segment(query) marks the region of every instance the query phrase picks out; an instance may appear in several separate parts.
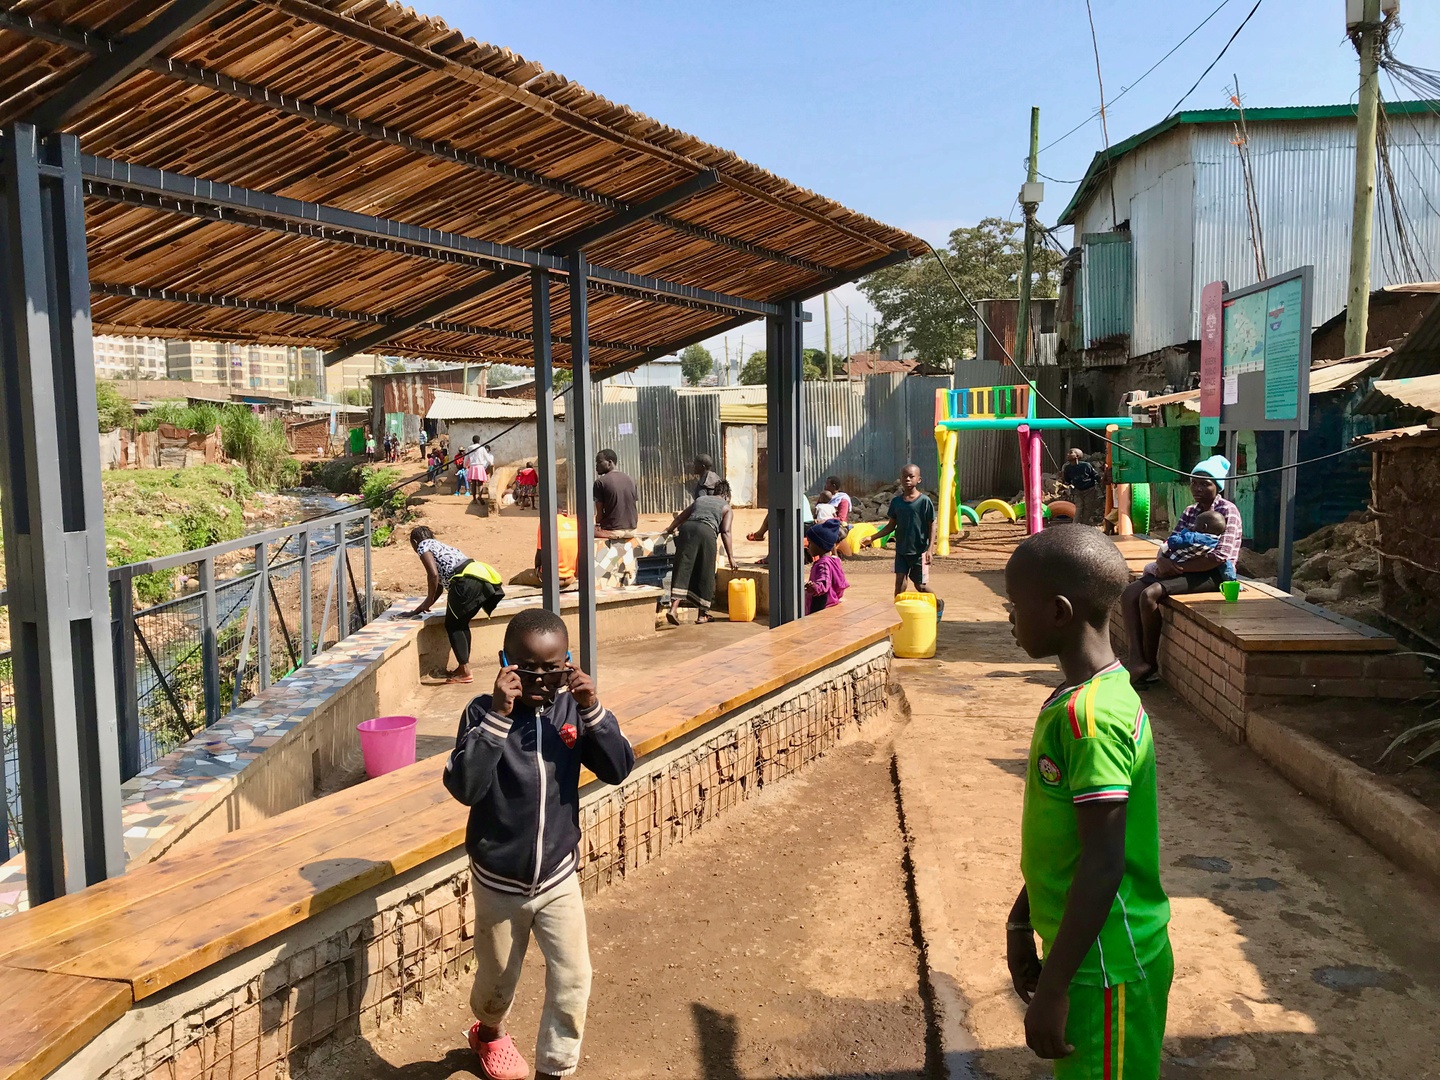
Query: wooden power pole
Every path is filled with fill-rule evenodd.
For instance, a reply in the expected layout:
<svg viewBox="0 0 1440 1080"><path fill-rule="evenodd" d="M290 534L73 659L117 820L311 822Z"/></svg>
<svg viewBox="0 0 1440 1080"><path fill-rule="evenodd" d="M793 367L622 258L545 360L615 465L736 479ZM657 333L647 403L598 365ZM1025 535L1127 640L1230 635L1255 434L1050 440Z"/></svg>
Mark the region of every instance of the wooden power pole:
<svg viewBox="0 0 1440 1080"><path fill-rule="evenodd" d="M1021 192L1025 232L1021 275L1019 285L1019 295L1014 356L1016 363L1022 367L1027 362L1030 334L1031 283L1034 252L1036 213L1043 194L1043 186L1038 183L1039 108L1031 107L1030 148L1028 160L1027 181ZM985 333L985 328L977 326L977 335Z"/></svg>
<svg viewBox="0 0 1440 1080"><path fill-rule="evenodd" d="M1362 22L1351 30L1359 53L1360 80L1357 110L1355 188L1352 228L1348 299L1344 345L1346 355L1353 356L1365 352L1368 328L1368 300L1371 283L1371 254L1375 189L1377 117L1378 111L1378 61L1382 37L1381 0L1364 0Z"/></svg>
<svg viewBox="0 0 1440 1080"><path fill-rule="evenodd" d="M833 381L833 367L831 333L829 295L827 291L823 296L823 301L826 365L826 381Z"/></svg>

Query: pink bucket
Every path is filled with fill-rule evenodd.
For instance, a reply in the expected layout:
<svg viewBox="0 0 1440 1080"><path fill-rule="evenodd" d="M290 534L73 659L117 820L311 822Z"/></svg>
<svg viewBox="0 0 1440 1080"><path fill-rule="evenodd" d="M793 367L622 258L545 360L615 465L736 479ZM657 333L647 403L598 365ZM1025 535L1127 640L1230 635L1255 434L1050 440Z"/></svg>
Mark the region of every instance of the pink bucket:
<svg viewBox="0 0 1440 1080"><path fill-rule="evenodd" d="M371 719L357 724L366 774L372 779L416 762L417 718L412 716L389 716Z"/></svg>

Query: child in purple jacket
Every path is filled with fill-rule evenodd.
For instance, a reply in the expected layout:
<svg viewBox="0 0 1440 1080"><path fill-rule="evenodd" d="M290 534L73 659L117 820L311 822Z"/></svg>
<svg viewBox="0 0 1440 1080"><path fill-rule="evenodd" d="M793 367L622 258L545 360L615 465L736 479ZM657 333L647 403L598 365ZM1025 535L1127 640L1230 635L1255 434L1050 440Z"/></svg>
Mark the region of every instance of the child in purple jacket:
<svg viewBox="0 0 1440 1080"><path fill-rule="evenodd" d="M823 522L818 522L807 529L805 534L807 550L811 558L809 577L806 588L807 614L813 614L839 603L849 584L840 561L834 550L840 539L841 530L838 518L831 518Z"/></svg>

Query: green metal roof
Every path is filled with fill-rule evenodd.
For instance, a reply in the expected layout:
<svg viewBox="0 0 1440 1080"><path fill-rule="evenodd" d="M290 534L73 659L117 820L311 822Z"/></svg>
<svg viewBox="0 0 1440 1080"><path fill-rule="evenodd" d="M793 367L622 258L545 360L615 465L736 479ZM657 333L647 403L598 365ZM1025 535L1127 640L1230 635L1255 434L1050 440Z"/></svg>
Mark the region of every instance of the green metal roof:
<svg viewBox="0 0 1440 1080"><path fill-rule="evenodd" d="M1107 163L1111 166L1129 152L1174 128L1187 124L1233 123L1239 118L1236 109L1218 109L1183 111L1172 115L1153 126L1095 154L1072 198L1058 220L1056 225L1072 225L1079 208L1098 187ZM1294 121L1351 118L1356 117L1356 105L1329 105L1246 109L1245 116L1247 123L1267 121ZM1382 103L1387 115L1400 115L1440 111L1440 101L1414 100Z"/></svg>

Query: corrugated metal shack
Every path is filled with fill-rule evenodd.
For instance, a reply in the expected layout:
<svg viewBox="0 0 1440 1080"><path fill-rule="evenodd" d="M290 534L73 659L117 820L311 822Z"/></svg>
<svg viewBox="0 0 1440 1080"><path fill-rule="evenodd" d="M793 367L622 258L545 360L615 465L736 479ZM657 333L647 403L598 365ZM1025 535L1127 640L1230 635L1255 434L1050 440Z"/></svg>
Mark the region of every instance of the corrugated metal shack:
<svg viewBox="0 0 1440 1080"><path fill-rule="evenodd" d="M1060 308L1062 361L1083 371L1077 386L1100 411L1111 411L1126 390L1183 387L1198 364L1200 292L1208 282L1223 280L1236 289L1259 280L1249 224L1246 178L1234 140L1237 110L1184 111L1097 154L1058 224L1073 226L1081 259L1063 275ZM1315 265L1314 320L1320 325L1345 308L1354 181L1355 113L1353 105L1247 110L1248 148L1268 274L1308 264ZM1440 270L1440 160L1431 150L1440 140L1440 116L1428 102L1385 102L1388 147L1395 184L1419 266L1429 274ZM1372 266L1376 286L1402 282L1409 276L1394 256L1392 232L1376 224ZM1389 197L1382 186L1377 214L1390 214Z"/></svg>

